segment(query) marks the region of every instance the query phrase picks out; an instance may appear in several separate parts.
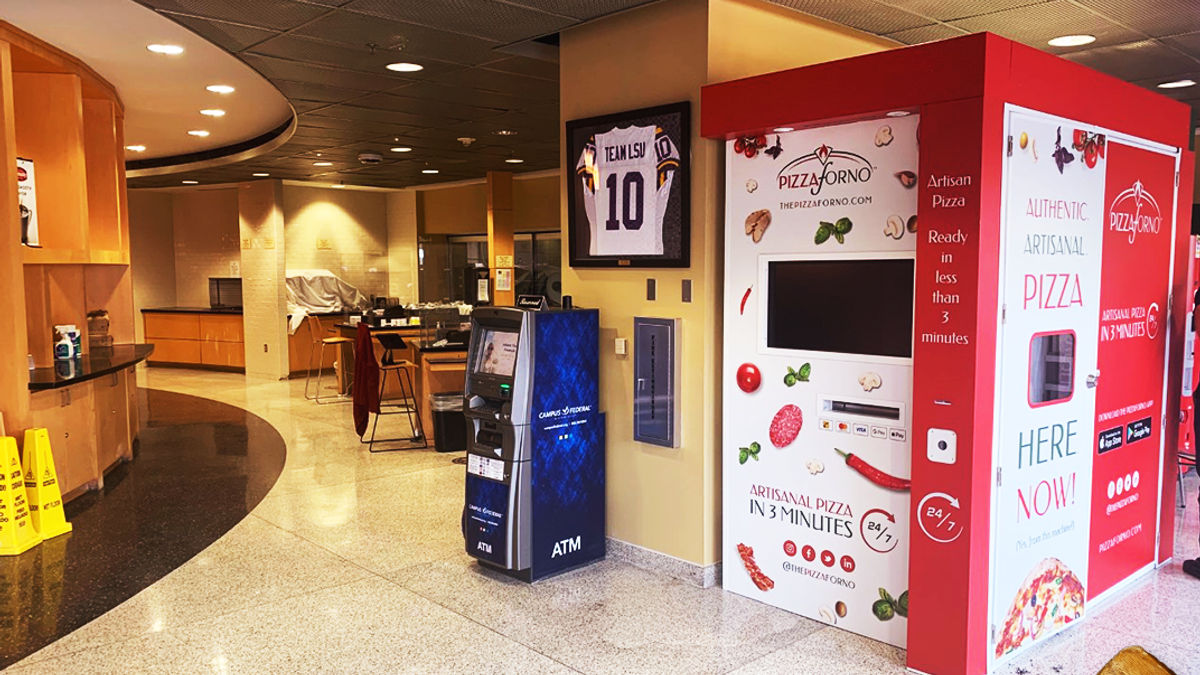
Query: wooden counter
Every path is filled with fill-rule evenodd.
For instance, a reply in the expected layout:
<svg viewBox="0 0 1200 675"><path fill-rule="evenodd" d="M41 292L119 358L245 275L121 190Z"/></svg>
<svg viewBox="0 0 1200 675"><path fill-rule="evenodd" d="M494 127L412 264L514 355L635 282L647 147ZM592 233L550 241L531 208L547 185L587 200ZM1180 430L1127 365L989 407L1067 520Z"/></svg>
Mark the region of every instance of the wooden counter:
<svg viewBox="0 0 1200 675"><path fill-rule="evenodd" d="M196 307L167 307L142 310L146 341L156 346L155 354L149 361L150 365L184 366L237 371L244 371L244 347L243 318L241 310L215 309ZM288 338L289 360L289 374L294 377L306 375L311 354L315 373L318 368L319 343L313 353L314 337L307 319ZM316 315L323 330L316 340L334 335L335 325L345 320L346 314ZM333 369L338 356L338 349L326 348L319 369Z"/></svg>
<svg viewBox="0 0 1200 675"><path fill-rule="evenodd" d="M61 362L52 368L41 368L34 370L30 382L32 427L48 428L57 473L64 500L68 501L88 490L103 488L104 474L118 463L133 460L133 448L140 429L135 368L137 363L146 358L151 349L145 345L117 345L109 350L96 350L70 362Z"/></svg>

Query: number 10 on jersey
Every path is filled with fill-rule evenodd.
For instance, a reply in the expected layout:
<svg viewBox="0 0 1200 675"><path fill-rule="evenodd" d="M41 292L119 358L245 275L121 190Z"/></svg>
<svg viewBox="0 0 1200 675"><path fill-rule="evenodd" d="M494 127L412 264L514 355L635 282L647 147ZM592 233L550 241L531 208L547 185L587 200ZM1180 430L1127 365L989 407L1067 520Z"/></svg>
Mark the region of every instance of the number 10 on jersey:
<svg viewBox="0 0 1200 675"><path fill-rule="evenodd" d="M606 230L617 230L623 227L629 230L640 230L644 217L644 179L640 171L610 172L605 180L608 197L608 218L605 223Z"/></svg>

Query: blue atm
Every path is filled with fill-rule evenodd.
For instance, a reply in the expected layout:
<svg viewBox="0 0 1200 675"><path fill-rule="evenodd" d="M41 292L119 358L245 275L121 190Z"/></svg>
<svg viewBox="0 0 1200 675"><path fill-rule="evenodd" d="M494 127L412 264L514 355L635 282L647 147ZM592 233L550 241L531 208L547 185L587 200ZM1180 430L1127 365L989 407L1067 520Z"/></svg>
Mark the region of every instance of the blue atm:
<svg viewBox="0 0 1200 675"><path fill-rule="evenodd" d="M504 307L477 307L473 312L464 405L469 434L463 527L467 553L484 564L530 582L602 559L605 554L605 455L604 416L598 410L598 311L583 309L536 311Z"/></svg>

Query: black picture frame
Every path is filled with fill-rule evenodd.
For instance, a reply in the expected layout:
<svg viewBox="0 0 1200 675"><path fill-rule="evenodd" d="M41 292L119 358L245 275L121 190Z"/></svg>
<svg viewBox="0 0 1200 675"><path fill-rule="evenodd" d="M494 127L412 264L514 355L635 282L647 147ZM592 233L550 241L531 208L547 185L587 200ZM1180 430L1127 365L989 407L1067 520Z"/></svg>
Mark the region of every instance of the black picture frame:
<svg viewBox="0 0 1200 675"><path fill-rule="evenodd" d="M690 101L669 104L569 121L565 122L569 189L567 193L569 265L575 267L690 268ZM598 255L589 252L593 225L587 217L585 182L576 171L584 149L595 135L630 126L647 126L653 124L674 144L679 160L672 179L661 218L662 253ZM656 192L643 191L643 199L658 199Z"/></svg>

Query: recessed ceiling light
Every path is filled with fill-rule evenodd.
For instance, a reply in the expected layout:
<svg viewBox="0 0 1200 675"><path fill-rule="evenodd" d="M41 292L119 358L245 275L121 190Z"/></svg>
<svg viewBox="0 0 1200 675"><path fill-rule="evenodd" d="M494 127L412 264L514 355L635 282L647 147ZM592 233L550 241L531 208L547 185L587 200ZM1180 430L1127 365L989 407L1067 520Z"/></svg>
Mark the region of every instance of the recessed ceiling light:
<svg viewBox="0 0 1200 675"><path fill-rule="evenodd" d="M1096 36L1085 34L1078 34L1074 35L1066 35L1053 38L1048 41L1048 45L1056 47L1069 47L1080 46L1092 43L1096 40Z"/></svg>
<svg viewBox="0 0 1200 675"><path fill-rule="evenodd" d="M211 117L222 117L227 113L221 109L200 109L200 114Z"/></svg>
<svg viewBox="0 0 1200 675"><path fill-rule="evenodd" d="M1197 83L1190 79L1182 79L1180 80L1164 82L1157 85L1158 88L1167 89L1184 88L1193 86Z"/></svg>
<svg viewBox="0 0 1200 675"><path fill-rule="evenodd" d="M194 185L198 184L198 181L194 180L182 180L181 183L185 185Z"/></svg>
<svg viewBox="0 0 1200 675"><path fill-rule="evenodd" d="M318 162L313 162L313 166L322 167L332 166L334 163L327 161L316 161Z"/></svg>
<svg viewBox="0 0 1200 675"><path fill-rule="evenodd" d="M500 129L492 132L494 135L503 136L515 136L518 132L514 130L508 129Z"/></svg>
<svg viewBox="0 0 1200 675"><path fill-rule="evenodd" d="M788 127L785 126L781 127L777 127L773 129L774 132L779 133L783 133L790 132L796 130L792 127Z"/></svg>
<svg viewBox="0 0 1200 675"><path fill-rule="evenodd" d="M254 177L266 177L270 176L270 174L266 172L256 172L251 175Z"/></svg>
<svg viewBox="0 0 1200 675"><path fill-rule="evenodd" d="M895 118L908 116L911 114L909 111L899 110L891 111L885 114L889 117Z"/></svg>
<svg viewBox="0 0 1200 675"><path fill-rule="evenodd" d="M129 151L138 153L146 151L146 146L142 145L129 145L124 148Z"/></svg>
<svg viewBox="0 0 1200 675"><path fill-rule="evenodd" d="M236 90L233 86L221 84L214 84L206 87L206 90L214 93L223 94L228 94L232 93Z"/></svg>
<svg viewBox="0 0 1200 675"><path fill-rule="evenodd" d="M440 172L436 169L423 169L422 172L424 174L437 174Z"/></svg>
<svg viewBox="0 0 1200 675"><path fill-rule="evenodd" d="M339 189L347 187L344 183L339 183L335 184L332 184L330 187Z"/></svg>
<svg viewBox="0 0 1200 675"><path fill-rule="evenodd" d="M402 146L399 146L390 148L391 152L404 153L412 151L412 147Z"/></svg>
<svg viewBox="0 0 1200 675"><path fill-rule="evenodd" d="M387 64L386 69L398 72L417 72L423 70L423 66L414 63L406 62L398 62L396 63Z"/></svg>
<svg viewBox="0 0 1200 675"><path fill-rule="evenodd" d="M513 164L520 164L524 162L524 160L519 158L509 158L504 160L506 163Z"/></svg>
<svg viewBox="0 0 1200 675"><path fill-rule="evenodd" d="M206 130L189 130L187 133L192 136L201 137L206 137L211 134Z"/></svg>
<svg viewBox="0 0 1200 675"><path fill-rule="evenodd" d="M148 50L154 53L168 55L178 55L183 53L184 49L180 45L166 44L151 44L146 46Z"/></svg>

